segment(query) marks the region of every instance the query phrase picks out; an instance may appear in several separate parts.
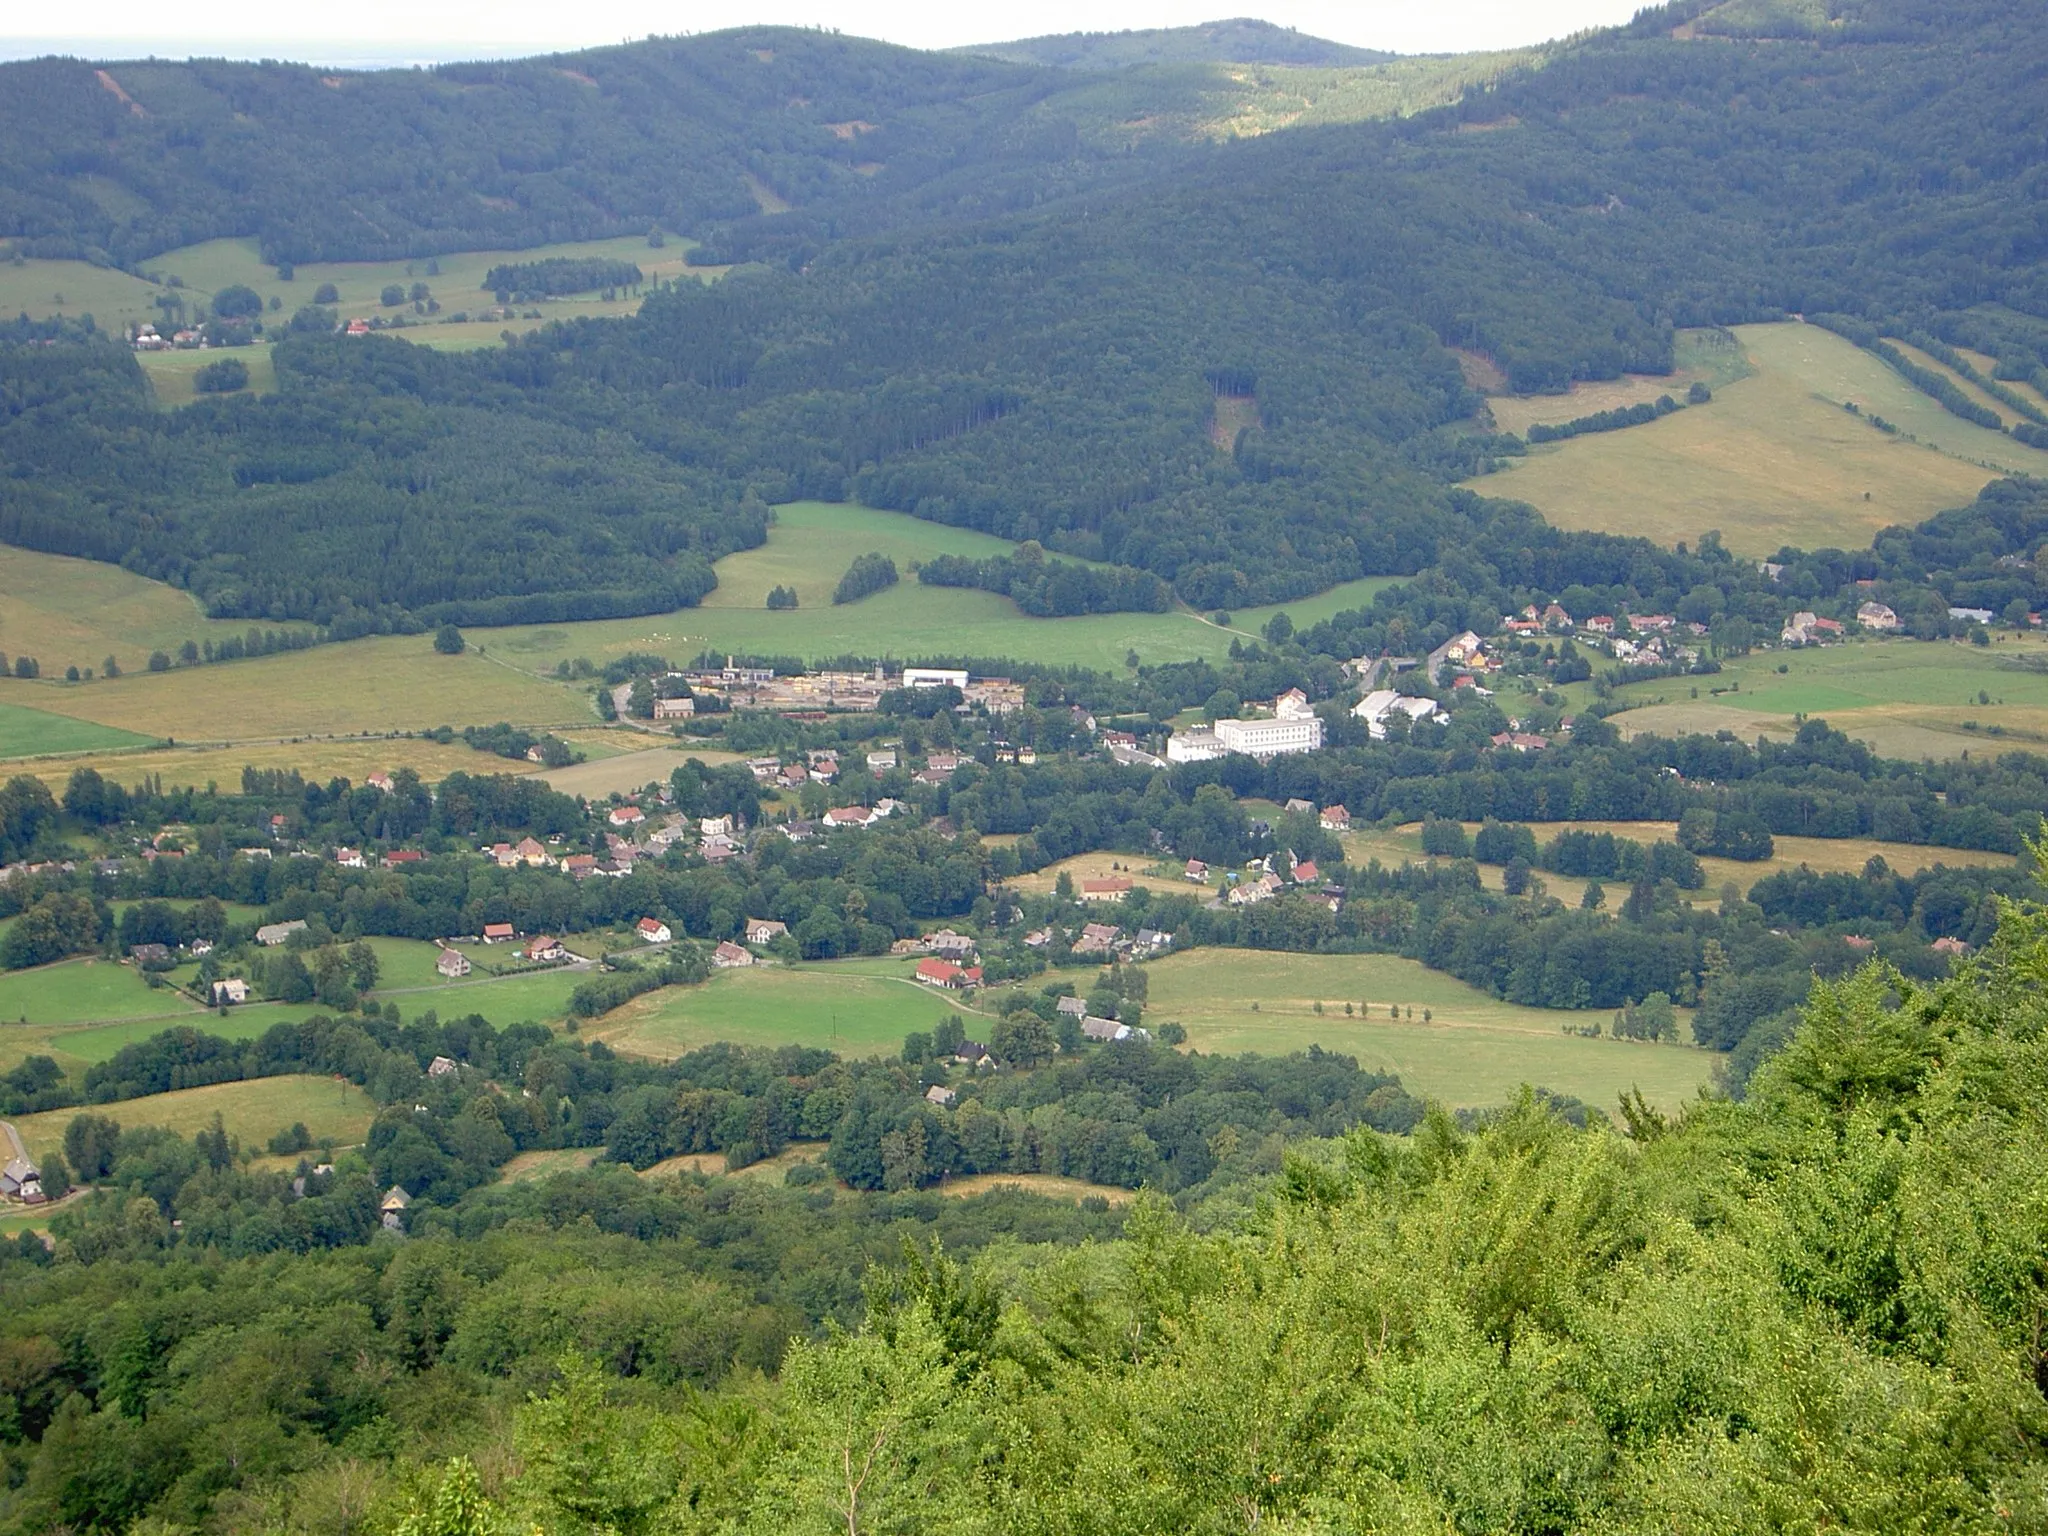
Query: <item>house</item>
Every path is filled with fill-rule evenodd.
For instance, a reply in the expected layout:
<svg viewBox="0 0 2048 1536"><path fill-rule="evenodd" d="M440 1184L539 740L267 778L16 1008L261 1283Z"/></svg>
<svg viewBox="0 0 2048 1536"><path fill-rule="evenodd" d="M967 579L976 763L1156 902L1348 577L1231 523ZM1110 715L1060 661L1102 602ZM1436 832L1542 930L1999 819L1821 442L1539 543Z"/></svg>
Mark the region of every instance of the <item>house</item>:
<svg viewBox="0 0 2048 1536"><path fill-rule="evenodd" d="M777 757L762 757L748 760L747 767L757 782L766 782L774 778L779 774L781 765Z"/></svg>
<svg viewBox="0 0 2048 1536"><path fill-rule="evenodd" d="M1204 861L1189 858L1184 866L1183 878L1193 883L1206 884L1209 878L1209 868Z"/></svg>
<svg viewBox="0 0 2048 1536"><path fill-rule="evenodd" d="M1495 734L1490 738L1493 746L1523 752L1542 750L1548 746L1548 739L1540 735L1518 732L1504 732Z"/></svg>
<svg viewBox="0 0 2048 1536"><path fill-rule="evenodd" d="M873 813L875 819L882 819L907 809L906 803L892 797L885 797L877 801Z"/></svg>
<svg viewBox="0 0 2048 1536"><path fill-rule="evenodd" d="M436 1055L428 1065L427 1074L430 1078L439 1078L455 1074L459 1069L459 1065L455 1060L444 1055Z"/></svg>
<svg viewBox="0 0 2048 1536"><path fill-rule="evenodd" d="M1250 905L1270 899L1274 893L1273 888L1261 880L1240 882L1231 887L1226 898L1229 904L1240 906Z"/></svg>
<svg viewBox="0 0 2048 1536"><path fill-rule="evenodd" d="M1895 611L1883 602L1867 601L1859 606L1856 617L1859 624L1866 629L1883 632L1896 632L1900 627L1900 622Z"/></svg>
<svg viewBox="0 0 2048 1536"><path fill-rule="evenodd" d="M213 941L202 938L196 938L187 946L189 954L194 958L201 958L213 952L216 946Z"/></svg>
<svg viewBox="0 0 2048 1536"><path fill-rule="evenodd" d="M776 777L778 785L785 789L800 789L811 777L809 770L802 764L790 764L782 768Z"/></svg>
<svg viewBox="0 0 2048 1536"><path fill-rule="evenodd" d="M1571 631L1575 626L1573 617L1557 603L1553 602L1545 607L1539 617L1546 630Z"/></svg>
<svg viewBox="0 0 2048 1536"><path fill-rule="evenodd" d="M1136 934L1134 943L1138 950L1150 954L1162 953L1171 949L1173 942L1172 936L1169 932L1142 927Z"/></svg>
<svg viewBox="0 0 2048 1536"><path fill-rule="evenodd" d="M1367 694L1352 710L1353 715L1366 723L1371 740L1386 739L1388 720L1396 713L1405 714L1412 724L1427 721L1441 723L1449 718L1432 699L1403 696L1389 689L1380 689Z"/></svg>
<svg viewBox="0 0 2048 1536"><path fill-rule="evenodd" d="M488 923L483 927L482 938L485 943L509 942L517 936L514 925L509 922Z"/></svg>
<svg viewBox="0 0 2048 1536"><path fill-rule="evenodd" d="M1111 1042L1127 1038L1130 1032L1129 1027L1115 1020L1090 1016L1084 1018L1080 1027L1083 1037L1095 1042Z"/></svg>
<svg viewBox="0 0 2048 1536"><path fill-rule="evenodd" d="M1630 620L1631 626L1636 632L1644 634L1656 634L1668 632L1674 628L1676 621L1674 616L1665 614L1649 614L1645 615L1632 615Z"/></svg>
<svg viewBox="0 0 2048 1536"><path fill-rule="evenodd" d="M1084 926L1080 935L1071 947L1075 953L1109 953L1120 936L1120 929L1111 925L1092 923Z"/></svg>
<svg viewBox="0 0 2048 1536"><path fill-rule="evenodd" d="M1085 1000L1079 997L1065 996L1056 1000L1056 1017L1064 1017L1085 1018L1088 1014Z"/></svg>
<svg viewBox="0 0 2048 1536"><path fill-rule="evenodd" d="M1081 884L1079 895L1082 902L1121 902L1134 886L1129 878L1119 877L1084 880Z"/></svg>
<svg viewBox="0 0 2048 1536"><path fill-rule="evenodd" d="M645 813L636 806L625 805L613 808L609 813L607 819L612 826L622 828L639 824L645 820Z"/></svg>
<svg viewBox="0 0 2048 1536"><path fill-rule="evenodd" d="M692 718L695 713L695 703L692 697L686 695L679 697L661 697L654 701L653 717L656 722Z"/></svg>
<svg viewBox="0 0 2048 1536"><path fill-rule="evenodd" d="M1221 719L1215 723L1215 736L1223 751L1261 758L1317 750L1323 745L1323 722L1309 709L1304 700L1297 709L1268 720ZM1291 697L1300 698L1299 690L1290 690ZM1283 694L1283 703L1290 697Z"/></svg>
<svg viewBox="0 0 2048 1536"><path fill-rule="evenodd" d="M1047 947L1051 942L1053 935L1053 929L1049 926L1027 933L1024 937L1023 942L1025 947L1036 950Z"/></svg>
<svg viewBox="0 0 2048 1536"><path fill-rule="evenodd" d="M929 951L943 958L959 961L972 957L977 947L976 942L972 937L947 929L942 929L928 936L925 942Z"/></svg>
<svg viewBox="0 0 2048 1536"><path fill-rule="evenodd" d="M305 930L308 924L303 920L292 920L285 922L265 925L257 928L255 936L259 945L270 947L285 943L293 934Z"/></svg>
<svg viewBox="0 0 2048 1536"><path fill-rule="evenodd" d="M1969 953L1971 946L1966 942L1954 936L1944 936L1933 941L1930 947L1938 953L1958 958Z"/></svg>
<svg viewBox="0 0 2048 1536"><path fill-rule="evenodd" d="M1468 630L1450 638L1430 653L1424 663L1425 673L1433 684L1445 667L1461 667L1471 665L1482 658L1484 641L1477 634Z"/></svg>
<svg viewBox="0 0 2048 1536"><path fill-rule="evenodd" d="M826 829L861 828L868 826L877 818L869 808L862 806L847 806L827 810L823 818Z"/></svg>
<svg viewBox="0 0 2048 1536"><path fill-rule="evenodd" d="M1313 717L1313 711L1306 694L1299 688L1291 688L1275 699L1273 708L1276 718L1284 720L1301 720Z"/></svg>
<svg viewBox="0 0 2048 1536"><path fill-rule="evenodd" d="M980 967L963 968L947 960L931 957L920 961L914 973L914 979L921 984L947 989L963 990L979 985L983 974Z"/></svg>
<svg viewBox="0 0 2048 1536"><path fill-rule="evenodd" d="M711 963L716 968L724 969L751 966L757 962L749 949L725 939L717 945L713 952Z"/></svg>
<svg viewBox="0 0 2048 1536"><path fill-rule="evenodd" d="M1284 808L1288 813L1311 814L1315 813L1316 808L1311 801L1297 797L1287 800Z"/></svg>
<svg viewBox="0 0 2048 1536"><path fill-rule="evenodd" d="M672 932L668 925L653 917L644 917L637 923L635 931L638 937L648 943L666 943L672 940Z"/></svg>
<svg viewBox="0 0 2048 1536"><path fill-rule="evenodd" d="M745 941L751 945L766 945L787 934L787 925L778 921L761 919L748 921L745 928Z"/></svg>
<svg viewBox="0 0 2048 1536"><path fill-rule="evenodd" d="M724 816L699 818L699 834L704 837L729 836L736 830L734 820L729 814Z"/></svg>
<svg viewBox="0 0 2048 1536"><path fill-rule="evenodd" d="M365 867L364 857L360 849L344 847L334 849L333 860L340 867L361 869Z"/></svg>
<svg viewBox="0 0 2048 1536"><path fill-rule="evenodd" d="M1610 636L1616 632L1617 626L1615 619L1609 615L1601 614L1589 617L1585 622L1584 628L1590 633Z"/></svg>
<svg viewBox="0 0 2048 1536"><path fill-rule="evenodd" d="M439 951L436 963L436 969L439 974L450 979L458 979L469 974L473 967L469 959L458 951L448 948L444 948Z"/></svg>
<svg viewBox="0 0 2048 1536"><path fill-rule="evenodd" d="M419 850L395 850L384 855L382 862L386 868L397 868L424 861L425 854Z"/></svg>
<svg viewBox="0 0 2048 1536"><path fill-rule="evenodd" d="M15 1157L6 1162L0 1169L0 1195L17 1199L29 1204L41 1203L45 1197L40 1182L40 1169L24 1157Z"/></svg>
<svg viewBox="0 0 2048 1536"><path fill-rule="evenodd" d="M152 964L170 964L173 958L170 949L161 943L145 943L131 946L129 950L130 958L139 966L148 966Z"/></svg>
<svg viewBox="0 0 2048 1536"><path fill-rule="evenodd" d="M955 1062L976 1067L991 1067L996 1063L986 1047L981 1043L963 1039L955 1053Z"/></svg>
<svg viewBox="0 0 2048 1536"><path fill-rule="evenodd" d="M381 1223L386 1230L403 1231L405 1214L413 1199L401 1186L394 1185L385 1195L380 1203Z"/></svg>
<svg viewBox="0 0 2048 1536"><path fill-rule="evenodd" d="M839 771L839 764L836 754L828 751L819 751L811 754L809 761L809 771L812 778L828 783L835 779Z"/></svg>
<svg viewBox="0 0 2048 1536"><path fill-rule="evenodd" d="M938 1107L950 1107L957 1098L957 1091L948 1087L935 1085L927 1089L925 1096L926 1101Z"/></svg>
<svg viewBox="0 0 2048 1536"><path fill-rule="evenodd" d="M929 770L948 775L957 772L965 760L960 754L953 752L932 752L927 754L926 765Z"/></svg>
<svg viewBox="0 0 2048 1536"><path fill-rule="evenodd" d="M1312 884L1319 883L1321 878L1318 868L1313 861L1304 861L1292 865L1291 874L1296 884Z"/></svg>
<svg viewBox="0 0 2048 1536"><path fill-rule="evenodd" d="M243 978L227 978L214 982L211 993L212 1006L240 1005L247 1002L250 994L249 984Z"/></svg>
<svg viewBox="0 0 2048 1536"><path fill-rule="evenodd" d="M596 872L598 861L595 855L585 853L571 855L565 858L561 867L574 878L580 880Z"/></svg>
<svg viewBox="0 0 2048 1536"><path fill-rule="evenodd" d="M898 753L893 750L878 750L866 754L866 764L870 772L879 773L894 769L898 766Z"/></svg>
<svg viewBox="0 0 2048 1536"><path fill-rule="evenodd" d="M385 793L391 793L393 789L393 783L389 775L381 771L372 771L366 778L366 784L370 787Z"/></svg>
<svg viewBox="0 0 2048 1536"><path fill-rule="evenodd" d="M518 861L530 867L544 867L551 862L544 845L530 836L521 840L515 847L513 851Z"/></svg>
<svg viewBox="0 0 2048 1536"><path fill-rule="evenodd" d="M1325 830L1341 833L1350 830L1351 819L1347 808L1341 804L1323 808L1319 814L1320 826Z"/></svg>
<svg viewBox="0 0 2048 1536"><path fill-rule="evenodd" d="M561 941L553 937L544 935L533 938L521 951L522 957L531 962L553 962L565 959L566 951Z"/></svg>
<svg viewBox="0 0 2048 1536"><path fill-rule="evenodd" d="M1166 747L1166 756L1170 762L1196 762L1213 760L1224 755L1225 750L1219 736L1211 730L1175 731L1169 738ZM1004 760L1003 752L998 750L998 761Z"/></svg>

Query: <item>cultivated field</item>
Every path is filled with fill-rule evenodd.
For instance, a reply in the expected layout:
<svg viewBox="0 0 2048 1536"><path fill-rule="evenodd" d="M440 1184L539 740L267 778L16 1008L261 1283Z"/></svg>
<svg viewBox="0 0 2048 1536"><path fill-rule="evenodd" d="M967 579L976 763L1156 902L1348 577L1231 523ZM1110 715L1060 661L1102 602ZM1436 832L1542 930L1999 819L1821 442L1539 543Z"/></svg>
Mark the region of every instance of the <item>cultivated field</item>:
<svg viewBox="0 0 2048 1536"><path fill-rule="evenodd" d="M458 742L446 746L425 737L303 738L220 747L82 753L9 765L8 772L25 772L43 780L59 793L77 767L89 766L115 782L134 784L146 776L160 776L166 788L218 786L223 792L239 792L242 768L298 770L310 781L323 783L338 776L359 785L374 771L411 767L426 782L433 784L451 772L524 774L533 771L534 765L477 752Z"/></svg>
<svg viewBox="0 0 2048 1536"><path fill-rule="evenodd" d="M1329 956L1200 949L1149 964L1148 1027L1175 1019L1187 1027L1190 1048L1224 1054L1302 1051L1312 1044L1354 1056L1366 1067L1398 1073L1409 1091L1457 1106L1500 1104L1524 1082L1575 1096L1606 1111L1621 1093L1636 1086L1654 1103L1675 1106L1711 1079L1715 1056L1691 1048L1564 1035L1562 1024L1608 1017L1599 1011L1584 1015L1510 1005L1409 959L1383 955ZM1377 1017L1343 1017L1345 1002L1370 1005ZM1387 1015L1390 1004L1404 1009L1398 1022Z"/></svg>
<svg viewBox="0 0 2048 1536"><path fill-rule="evenodd" d="M1747 741L1761 735L1784 738L1796 730L1799 716L1818 717L1888 756L1916 759L2040 749L2048 742L2048 637L1997 632L1988 647L1897 639L1867 640L1804 650L1760 652L1724 661L1722 674L1696 680L1701 697L1690 697L1695 680L1668 679L1621 688L1616 696L1632 706L1613 720L1627 734L1731 730Z"/></svg>
<svg viewBox="0 0 2048 1536"><path fill-rule="evenodd" d="M625 1052L666 1060L719 1040L761 1046L797 1044L827 1049L849 1057L897 1053L907 1032L928 1029L952 1012L968 1018L970 1035L988 1023L970 1012L956 995L939 992L908 980L913 964L902 960L856 960L786 966L763 966L716 973L706 985L666 989L637 998L585 1028L585 1033Z"/></svg>
<svg viewBox="0 0 2048 1536"><path fill-rule="evenodd" d="M1875 358L1821 328L1790 323L1737 328L1746 361L1755 374L1717 387L1713 401L1645 425L1537 448L1507 471L1469 483L1484 493L1530 501L1558 526L1641 534L1667 544L1719 529L1731 550L1763 557L1786 545L1860 547L1887 524L1916 522L1942 509L1967 503L1988 480L2007 472L2048 473L2048 454L1951 416ZM1918 442L1885 436L1869 423L1871 413L1885 417ZM1859 404L1861 419L1841 409L1845 400Z"/></svg>
<svg viewBox="0 0 2048 1536"><path fill-rule="evenodd" d="M93 1107L89 1112L112 1118L125 1127L159 1126L185 1137L210 1126L213 1115L219 1113L228 1132L257 1151L274 1133L302 1122L316 1141L331 1137L338 1146L360 1143L376 1113L374 1104L359 1086L327 1077L294 1075L212 1085ZM41 1159L61 1150L64 1130L81 1109L69 1108L16 1118L14 1123L33 1156Z"/></svg>

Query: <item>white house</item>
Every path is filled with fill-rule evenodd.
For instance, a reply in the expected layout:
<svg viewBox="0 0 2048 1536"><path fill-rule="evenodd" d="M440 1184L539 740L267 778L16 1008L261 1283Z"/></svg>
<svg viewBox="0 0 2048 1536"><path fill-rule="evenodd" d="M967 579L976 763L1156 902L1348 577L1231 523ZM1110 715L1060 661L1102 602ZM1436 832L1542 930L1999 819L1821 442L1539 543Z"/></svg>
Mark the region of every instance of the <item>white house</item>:
<svg viewBox="0 0 2048 1536"><path fill-rule="evenodd" d="M456 950L444 948L438 953L436 965L437 972L446 978L455 979L468 975L472 969L472 965L468 958Z"/></svg>
<svg viewBox="0 0 2048 1536"><path fill-rule="evenodd" d="M636 933L646 943L666 943L672 940L673 934L668 925L652 917L643 917L636 926Z"/></svg>

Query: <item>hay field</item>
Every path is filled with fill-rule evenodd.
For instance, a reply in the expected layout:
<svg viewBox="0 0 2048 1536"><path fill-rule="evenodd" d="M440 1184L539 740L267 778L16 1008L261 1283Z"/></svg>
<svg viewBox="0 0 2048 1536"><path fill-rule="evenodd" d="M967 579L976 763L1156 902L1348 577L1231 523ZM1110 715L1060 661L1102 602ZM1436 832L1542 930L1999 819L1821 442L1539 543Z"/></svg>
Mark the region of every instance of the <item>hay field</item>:
<svg viewBox="0 0 2048 1536"><path fill-rule="evenodd" d="M151 738L19 704L0 704L0 758L8 759L151 745Z"/></svg>
<svg viewBox="0 0 2048 1536"><path fill-rule="evenodd" d="M550 786L566 794L602 799L614 793L632 793L651 783L666 783L674 770L693 757L710 767L741 760L735 753L683 745L660 745L544 772L539 775Z"/></svg>
<svg viewBox="0 0 2048 1536"><path fill-rule="evenodd" d="M952 1012L968 1018L970 1035L987 1024L957 996L910 982L913 961L876 959L765 966L718 972L704 985L663 989L633 1000L583 1029L586 1036L603 1039L620 1051L665 1060L718 1041L767 1046L798 1044L828 1049L849 1057L897 1053L907 1032L929 1029Z"/></svg>
<svg viewBox="0 0 2048 1536"><path fill-rule="evenodd" d="M437 782L451 772L526 774L536 766L479 753L458 742L445 746L426 737L372 737L314 738L213 747L77 753L33 760L9 769L37 776L59 794L76 768L89 767L116 782L133 785L146 776L161 776L166 788L216 786L224 792L239 792L242 768L297 770L309 781L325 782L338 776L360 785L371 772L410 767L427 783Z"/></svg>
<svg viewBox="0 0 2048 1536"><path fill-rule="evenodd" d="M1484 494L1528 500L1560 527L1643 534L1667 545L1718 528L1732 551L1767 556L1783 545L1861 547L1884 525L1917 522L1945 508L1966 504L1987 481L2009 471L2048 473L2048 454L1951 416L1875 358L1819 327L1789 323L1737 328L1745 360L1755 373L1717 388L1713 401L1645 425L1536 448L1506 471L1466 483ZM1888 437L1869 424L1874 412L1919 440ZM1841 408L1854 400L1866 415L1859 419Z"/></svg>
<svg viewBox="0 0 2048 1536"><path fill-rule="evenodd" d="M993 1173L961 1176L945 1180L935 1189L940 1195L957 1198L972 1198L1001 1189L1012 1188L1030 1194L1075 1204L1088 1197L1099 1197L1115 1208L1127 1205L1136 1197L1136 1191L1050 1174Z"/></svg>
<svg viewBox="0 0 2048 1536"><path fill-rule="evenodd" d="M1528 1008L1503 1002L1408 958L1382 955L1328 956L1213 949L1172 956L1149 964L1148 1026L1175 1019L1187 1026L1190 1048L1221 1054L1302 1051L1311 1044L1358 1057L1362 1066L1398 1073L1409 1091L1457 1106L1500 1104L1524 1082L1571 1094L1606 1111L1623 1091L1638 1085L1650 1101L1669 1106L1685 1101L1711 1079L1715 1056L1689 1047L1566 1036L1561 1025L1608 1016ZM1343 1016L1345 1002L1371 1005L1376 1017ZM1402 1006L1402 1019L1389 1018L1388 1005Z"/></svg>
<svg viewBox="0 0 2048 1536"><path fill-rule="evenodd" d="M150 989L134 967L98 958L82 958L0 975L0 1032L12 1036L25 1025L62 1025L139 1018L161 1018L160 1028L206 1017L205 1011L168 988Z"/></svg>
<svg viewBox="0 0 2048 1536"><path fill-rule="evenodd" d="M497 663L473 650L459 657L437 655L428 636L387 636L211 666L176 668L161 674L133 673L79 687L7 680L0 688L0 703L18 703L155 737L205 744L247 740L273 742L302 736L347 735L510 721L525 725L565 725L592 722L595 710L587 692Z"/></svg>
<svg viewBox="0 0 2048 1536"><path fill-rule="evenodd" d="M1180 876L1181 861L1156 862L1137 854L1114 852L1091 852L1070 857L1007 882L1020 892L1032 895L1051 894L1061 873L1070 875L1077 895L1083 881L1119 877L1130 878L1134 884L1162 894L1211 894L1211 888L1193 884ZM1118 904L1100 903L1104 921L1114 921Z"/></svg>
<svg viewBox="0 0 2048 1536"><path fill-rule="evenodd" d="M361 1087L328 1077L294 1075L212 1085L93 1107L90 1112L112 1118L125 1127L159 1126L186 1137L208 1127L215 1113L219 1113L228 1132L259 1151L269 1137L295 1123L304 1123L315 1140L331 1138L339 1145L357 1144L365 1137L376 1107ZM14 1123L33 1156L43 1158L61 1150L64 1130L80 1109L66 1108L17 1118Z"/></svg>
<svg viewBox="0 0 2048 1536"><path fill-rule="evenodd" d="M2038 749L2048 742L2048 669L2048 636L1999 631L1985 648L1958 642L1866 639L1829 647L1758 653L1725 661L1713 687L1732 690L1691 699L1689 683L1670 679L1618 689L1617 697L1632 706L1613 720L1627 735L1730 729L1746 741L1763 734L1783 739L1797 729L1797 716L1817 717L1886 755L1913 760Z"/></svg>
<svg viewBox="0 0 2048 1536"><path fill-rule="evenodd" d="M1755 373L1740 344L1729 345L1723 333L1704 330L1680 331L1674 346L1674 371L1668 376L1629 374L1619 379L1576 382L1560 395L1515 396L1499 393L1506 381L1495 366L1489 374L1461 361L1469 375L1490 380L1488 407L1499 429L1523 435L1534 424L1557 425L1598 412L1650 403L1667 394L1683 406L1689 386L1698 381L1716 390Z"/></svg>
<svg viewBox="0 0 2048 1536"><path fill-rule="evenodd" d="M249 368L249 381L242 393L261 394L273 392L278 388L270 342L261 342L229 351L218 349L171 351L135 354L159 406L167 408L189 404L199 397L193 380L201 367L231 357L241 361Z"/></svg>

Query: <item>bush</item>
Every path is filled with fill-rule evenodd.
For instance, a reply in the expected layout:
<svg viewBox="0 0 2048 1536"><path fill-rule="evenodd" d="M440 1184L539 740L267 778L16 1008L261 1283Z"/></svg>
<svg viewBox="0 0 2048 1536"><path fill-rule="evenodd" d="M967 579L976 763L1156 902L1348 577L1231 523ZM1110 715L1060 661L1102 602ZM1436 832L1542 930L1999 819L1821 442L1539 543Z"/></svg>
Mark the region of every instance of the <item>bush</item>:
<svg viewBox="0 0 2048 1536"><path fill-rule="evenodd" d="M321 284L316 288L313 299L315 305L333 305L339 302L338 290L335 284L331 282Z"/></svg>
<svg viewBox="0 0 2048 1536"><path fill-rule="evenodd" d="M229 393L241 390L248 386L250 375L247 365L239 359L229 358L210 363L199 368L194 377L194 389L201 393Z"/></svg>
<svg viewBox="0 0 2048 1536"><path fill-rule="evenodd" d="M380 303L387 308L396 308L406 303L406 291L401 285L393 283L383 286L380 295Z"/></svg>

